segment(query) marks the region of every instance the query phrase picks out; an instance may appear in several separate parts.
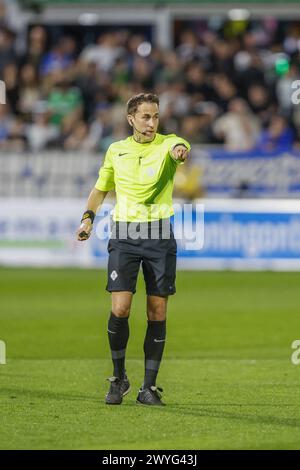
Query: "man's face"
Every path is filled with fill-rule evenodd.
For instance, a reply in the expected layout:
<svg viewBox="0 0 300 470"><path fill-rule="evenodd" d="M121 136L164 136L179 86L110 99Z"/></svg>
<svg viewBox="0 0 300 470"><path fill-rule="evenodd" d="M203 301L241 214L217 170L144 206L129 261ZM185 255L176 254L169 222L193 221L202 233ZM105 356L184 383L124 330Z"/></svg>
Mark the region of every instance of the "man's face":
<svg viewBox="0 0 300 470"><path fill-rule="evenodd" d="M144 102L138 106L137 112L133 115L129 115L128 118L129 123L133 123L134 127L133 129L135 134L138 136L140 141L145 142L149 142L153 140L157 131L158 126L159 122L159 109L157 103L150 103Z"/></svg>

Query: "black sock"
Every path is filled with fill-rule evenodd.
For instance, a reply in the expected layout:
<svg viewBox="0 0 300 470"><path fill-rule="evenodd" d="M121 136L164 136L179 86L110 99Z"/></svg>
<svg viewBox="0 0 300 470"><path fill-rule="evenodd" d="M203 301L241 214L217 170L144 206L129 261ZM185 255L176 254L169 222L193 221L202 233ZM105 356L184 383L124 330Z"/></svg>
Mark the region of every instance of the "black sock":
<svg viewBox="0 0 300 470"><path fill-rule="evenodd" d="M123 378L125 377L125 358L126 348L129 336L129 331L128 318L115 317L112 311L108 323L108 335L112 358L114 369L113 375L116 377Z"/></svg>
<svg viewBox="0 0 300 470"><path fill-rule="evenodd" d="M145 375L143 388L149 388L156 385L156 379L162 357L165 344L166 334L166 320L162 321L148 321L148 325L144 343L145 363Z"/></svg>

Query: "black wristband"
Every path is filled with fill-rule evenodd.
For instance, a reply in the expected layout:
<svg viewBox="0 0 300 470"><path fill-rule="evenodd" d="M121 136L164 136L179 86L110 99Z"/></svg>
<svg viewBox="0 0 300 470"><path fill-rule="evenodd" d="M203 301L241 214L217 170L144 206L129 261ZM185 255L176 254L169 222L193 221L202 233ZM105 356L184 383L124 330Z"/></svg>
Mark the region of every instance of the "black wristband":
<svg viewBox="0 0 300 470"><path fill-rule="evenodd" d="M86 211L85 211L82 217L81 222L82 222L87 219L91 219L91 222L92 224L95 218L95 214L92 210L88 210Z"/></svg>

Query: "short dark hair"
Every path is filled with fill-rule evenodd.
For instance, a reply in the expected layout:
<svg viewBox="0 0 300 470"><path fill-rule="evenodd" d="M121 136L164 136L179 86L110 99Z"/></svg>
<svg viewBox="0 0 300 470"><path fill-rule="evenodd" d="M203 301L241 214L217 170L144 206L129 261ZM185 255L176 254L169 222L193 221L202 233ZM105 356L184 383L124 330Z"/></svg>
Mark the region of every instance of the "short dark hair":
<svg viewBox="0 0 300 470"><path fill-rule="evenodd" d="M131 97L127 103L127 114L134 115L137 111L139 105L145 102L150 103L156 103L159 107L159 99L157 95L152 93L141 93Z"/></svg>

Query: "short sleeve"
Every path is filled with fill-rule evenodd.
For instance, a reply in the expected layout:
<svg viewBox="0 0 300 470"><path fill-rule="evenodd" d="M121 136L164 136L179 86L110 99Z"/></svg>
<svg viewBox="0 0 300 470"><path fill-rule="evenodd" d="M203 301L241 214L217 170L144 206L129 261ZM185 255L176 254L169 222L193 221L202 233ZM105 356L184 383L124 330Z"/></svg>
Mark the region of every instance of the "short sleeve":
<svg viewBox="0 0 300 470"><path fill-rule="evenodd" d="M112 155L111 146L110 146L107 151L104 160L103 164L99 171L99 176L97 181L95 185L95 188L101 191L109 191L114 189L115 188L114 177L114 173Z"/></svg>

